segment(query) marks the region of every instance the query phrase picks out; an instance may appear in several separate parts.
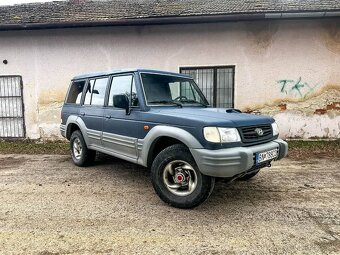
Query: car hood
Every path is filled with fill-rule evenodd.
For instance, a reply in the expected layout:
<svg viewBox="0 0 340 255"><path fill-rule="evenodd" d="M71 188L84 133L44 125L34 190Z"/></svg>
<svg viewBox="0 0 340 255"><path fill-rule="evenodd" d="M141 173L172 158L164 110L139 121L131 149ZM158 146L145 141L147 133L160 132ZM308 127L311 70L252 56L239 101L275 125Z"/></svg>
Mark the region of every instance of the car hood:
<svg viewBox="0 0 340 255"><path fill-rule="evenodd" d="M257 115L244 113L240 113L235 111L227 112L231 108L210 108L188 107L179 108L169 107L164 108L151 109L151 113L158 115L162 115L178 119L182 119L188 126L191 123L195 124L198 122L202 123L206 126L236 127L248 126L253 125L269 124L275 121L274 119L268 116Z"/></svg>

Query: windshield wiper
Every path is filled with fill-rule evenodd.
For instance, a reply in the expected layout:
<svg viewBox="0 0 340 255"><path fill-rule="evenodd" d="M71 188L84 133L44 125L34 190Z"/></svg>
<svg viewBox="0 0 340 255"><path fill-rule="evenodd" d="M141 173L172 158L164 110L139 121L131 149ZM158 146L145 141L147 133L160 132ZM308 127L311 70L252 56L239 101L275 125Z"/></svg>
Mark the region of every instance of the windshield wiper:
<svg viewBox="0 0 340 255"><path fill-rule="evenodd" d="M178 106L182 108L183 107L181 103L176 101L168 101L164 100L161 100L157 101L151 101L147 103L162 104L173 104Z"/></svg>
<svg viewBox="0 0 340 255"><path fill-rule="evenodd" d="M185 100L180 100L180 102L185 103L194 103L199 104L205 107L209 106L208 105L197 101L196 100L192 100L189 99Z"/></svg>

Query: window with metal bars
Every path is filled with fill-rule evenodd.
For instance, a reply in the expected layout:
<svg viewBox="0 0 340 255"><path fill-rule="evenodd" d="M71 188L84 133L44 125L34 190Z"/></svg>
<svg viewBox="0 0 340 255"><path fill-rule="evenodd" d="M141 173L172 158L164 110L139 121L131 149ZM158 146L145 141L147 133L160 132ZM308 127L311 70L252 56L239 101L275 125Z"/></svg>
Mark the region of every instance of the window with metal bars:
<svg viewBox="0 0 340 255"><path fill-rule="evenodd" d="M213 67L181 67L179 72L189 75L193 78L200 88L210 104L214 107L229 108L234 108L234 86L235 66L215 66Z"/></svg>
<svg viewBox="0 0 340 255"><path fill-rule="evenodd" d="M0 76L0 138L21 138L25 137L24 109L23 100L22 85L22 81L21 76Z"/></svg>

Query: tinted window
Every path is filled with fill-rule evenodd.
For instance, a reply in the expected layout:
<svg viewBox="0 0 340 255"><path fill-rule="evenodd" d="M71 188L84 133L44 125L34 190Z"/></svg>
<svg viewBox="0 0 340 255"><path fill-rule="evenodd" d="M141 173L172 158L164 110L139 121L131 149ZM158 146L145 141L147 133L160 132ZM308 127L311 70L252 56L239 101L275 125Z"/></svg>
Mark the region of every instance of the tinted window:
<svg viewBox="0 0 340 255"><path fill-rule="evenodd" d="M88 85L87 88L84 103L85 105L89 105L89 104L93 105L97 105L101 106L105 104L104 103L106 88L108 80L108 78L99 78L101 79L91 80L90 80Z"/></svg>
<svg viewBox="0 0 340 255"><path fill-rule="evenodd" d="M134 80L132 75L127 75L125 76L121 76L113 77L111 85L110 93L109 98L109 106L113 106L113 96L118 95L124 94L128 97L131 106L137 106L139 105Z"/></svg>
<svg viewBox="0 0 340 255"><path fill-rule="evenodd" d="M81 100L82 93L85 83L85 81L77 81L73 82L70 88L66 102L67 103L71 103L80 104L80 100Z"/></svg>

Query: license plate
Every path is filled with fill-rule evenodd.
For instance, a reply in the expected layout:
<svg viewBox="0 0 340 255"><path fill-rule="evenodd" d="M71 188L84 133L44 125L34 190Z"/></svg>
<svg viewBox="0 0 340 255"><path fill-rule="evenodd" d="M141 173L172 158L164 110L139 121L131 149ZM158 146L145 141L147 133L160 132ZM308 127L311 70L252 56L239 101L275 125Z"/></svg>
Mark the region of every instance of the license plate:
<svg viewBox="0 0 340 255"><path fill-rule="evenodd" d="M266 151L264 152L256 153L256 164L270 160L275 159L278 155L278 149L274 149L272 150Z"/></svg>

